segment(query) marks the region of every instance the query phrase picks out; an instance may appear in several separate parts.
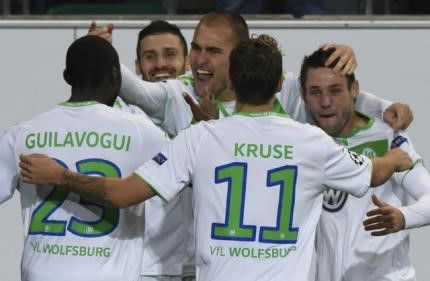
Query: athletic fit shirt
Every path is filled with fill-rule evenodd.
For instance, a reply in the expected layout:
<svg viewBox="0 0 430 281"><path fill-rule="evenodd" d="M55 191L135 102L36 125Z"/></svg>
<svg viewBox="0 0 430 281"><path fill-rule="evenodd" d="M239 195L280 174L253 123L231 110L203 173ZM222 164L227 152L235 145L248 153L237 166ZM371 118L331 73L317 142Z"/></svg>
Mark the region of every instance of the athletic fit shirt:
<svg viewBox="0 0 430 281"><path fill-rule="evenodd" d="M362 222L367 218L366 213L371 210L377 208L372 202L371 195L376 195L383 201L398 208L412 203L411 196L416 199L429 190L420 191L420 185L402 185L406 177L415 176L417 168L410 171L394 174L392 178L381 186L370 190L362 198L355 198L343 192L330 189L325 191L324 196L323 210L317 230L316 244L317 252L317 281L360 281L364 280L369 281L394 280L399 281L410 281L415 280L415 273L409 258L409 232L406 230L380 237L371 236L369 232L365 231ZM384 155L392 147L400 147L410 155L414 162L419 162L420 158L415 151L406 133L394 134L392 129L382 121L370 119L366 126L358 128L347 137L343 138L337 138L336 141L353 151L371 157ZM405 212L405 220L409 222L409 217Z"/></svg>
<svg viewBox="0 0 430 281"><path fill-rule="evenodd" d="M24 249L22 259L22 281L71 281L80 280L97 281L138 280L142 254L144 221L143 204L124 209L108 208L88 201L75 194L53 187L37 187L20 182L18 163L20 154L43 153L55 158L60 164L74 171L97 176L122 177L128 176L143 162L157 152L166 141L162 132L146 119L93 102L65 103L28 121L11 128L0 139L2 150L0 157L0 180L2 184L0 191L0 203L11 198L16 188L21 194L22 213L24 226Z"/></svg>
<svg viewBox="0 0 430 281"><path fill-rule="evenodd" d="M286 277L296 281L307 280L313 248L315 230L321 211L323 184L360 196L368 190L371 176L371 163L368 158L359 156L339 146L319 128L298 123L286 117L267 112L246 115L239 113L231 117L209 122L202 122L183 131L170 143L168 147L138 169L135 173L149 183L158 195L166 200L174 198L183 187L192 181L195 219L197 280L208 281L242 280L251 281L284 281Z"/></svg>

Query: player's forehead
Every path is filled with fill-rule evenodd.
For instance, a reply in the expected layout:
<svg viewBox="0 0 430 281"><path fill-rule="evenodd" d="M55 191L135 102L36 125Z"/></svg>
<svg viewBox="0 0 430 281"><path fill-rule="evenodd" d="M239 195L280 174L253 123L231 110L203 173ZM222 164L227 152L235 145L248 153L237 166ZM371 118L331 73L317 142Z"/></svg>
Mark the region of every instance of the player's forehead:
<svg viewBox="0 0 430 281"><path fill-rule="evenodd" d="M156 34L145 36L140 42L140 46L141 54L148 51L153 51L160 52L164 50L176 50L182 52L184 47L181 43L181 39L177 35L170 33L162 33L160 34Z"/></svg>
<svg viewBox="0 0 430 281"><path fill-rule="evenodd" d="M346 76L334 72L332 68L326 67L311 68L308 69L306 76L306 88L315 87L325 88L326 87L343 86L347 86L347 80Z"/></svg>
<svg viewBox="0 0 430 281"><path fill-rule="evenodd" d="M234 44L233 31L232 27L230 25L223 23L218 24L212 24L210 25L202 24L197 27L194 33L193 40L192 42L202 48L214 47L222 49L229 48Z"/></svg>

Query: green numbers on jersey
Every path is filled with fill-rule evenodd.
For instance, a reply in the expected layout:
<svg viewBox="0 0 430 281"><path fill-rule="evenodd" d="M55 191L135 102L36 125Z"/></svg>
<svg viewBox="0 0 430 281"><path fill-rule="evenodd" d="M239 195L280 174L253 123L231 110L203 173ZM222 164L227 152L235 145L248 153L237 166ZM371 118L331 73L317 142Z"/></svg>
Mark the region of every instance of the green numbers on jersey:
<svg viewBox="0 0 430 281"><path fill-rule="evenodd" d="M245 201L247 173L247 163L235 162L215 168L215 183L221 183L228 182L225 224L213 223L211 234L212 239L225 240L252 241L256 241L256 235L257 225L243 225ZM277 223L275 227L260 226L259 233L259 242L268 243L288 244L297 242L298 228L292 228L292 220L294 208L295 196L295 190L297 175L297 166L284 166L267 171L267 187L280 187L277 216Z"/></svg>
<svg viewBox="0 0 430 281"><path fill-rule="evenodd" d="M109 208L81 199L79 204L87 206L97 206L101 211L101 217L96 221L83 221L73 215L68 221L63 221L49 220L49 217L61 207L69 195L69 192L57 187L55 187L46 198L33 212L30 224L29 231L29 235L41 235L64 236L66 233L66 229L70 232L78 236L85 237L98 237L106 235L113 231L117 226L119 219L119 210L115 208ZM84 174L98 175L108 177L121 177L121 173L119 169L114 163L101 159L85 159L76 163L77 171ZM63 162L56 160L66 168L68 168Z"/></svg>

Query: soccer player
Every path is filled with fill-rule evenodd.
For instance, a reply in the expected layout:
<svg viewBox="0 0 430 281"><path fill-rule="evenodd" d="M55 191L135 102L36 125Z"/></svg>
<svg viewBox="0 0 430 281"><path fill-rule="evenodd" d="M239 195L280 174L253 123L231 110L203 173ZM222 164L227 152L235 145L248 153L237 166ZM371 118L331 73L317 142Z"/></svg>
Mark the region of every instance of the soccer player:
<svg viewBox="0 0 430 281"><path fill-rule="evenodd" d="M203 104L207 115L207 119L230 116L236 111L234 92L228 90L228 57L232 49L240 42L249 38L248 26L243 18L238 14L227 12L213 12L202 17L195 30L189 57L192 74L158 83L152 83L140 80L130 71L126 67L122 66L123 81L120 95L127 101L138 106L150 116L155 123L167 131L170 135L174 136L181 130L188 127L192 123L193 115L189 105L183 100L183 92L187 97L188 103L193 104L192 101L212 101ZM288 113L293 119L303 122L310 121L300 97L300 85L295 75L291 73L285 73L281 91L277 95L273 111L280 113ZM361 111L374 116L381 116L390 103L364 92L358 99L356 107ZM340 58L335 69L344 74L353 71L356 66L354 55L350 48L340 45L333 45L337 50L331 59ZM409 109L398 105L389 108L398 114L396 128L411 122L404 112ZM111 29L101 27L96 34L111 40ZM388 118L393 114L386 114Z"/></svg>
<svg viewBox="0 0 430 281"><path fill-rule="evenodd" d="M195 274L193 259L194 255L194 244L192 224L192 213L191 190L187 187L177 198L166 204L160 198L155 197L145 202L145 224L144 241L141 276L141 281L163 280L180 281L182 276L192 278ZM139 32L136 51L135 70L137 74L141 76L143 80L154 82L174 78L185 73L188 57L188 50L186 40L177 26L162 20L154 20Z"/></svg>
<svg viewBox="0 0 430 281"><path fill-rule="evenodd" d="M317 280L341 281L345 280L356 281L360 280L375 281L385 280L408 281L416 280L414 271L409 258L409 238L408 231L397 231L430 224L430 177L423 165L420 157L415 151L409 138L405 132L396 133L382 120L367 116L354 110L354 103L359 93L359 85L353 73L342 77L332 71L333 64L326 67L326 61L335 49L319 50L304 58L301 70L302 97L306 103L315 123L340 144L357 153L372 157L384 155L392 148L400 147L410 155L415 164L413 169L402 173L397 173L382 186L367 193L361 198L355 198L342 191L327 189L324 193L323 211L320 220L316 238L317 258ZM378 236L398 232L384 237L373 237L362 227L368 211L374 208L372 201L380 208L369 213L373 217L365 222L366 229ZM408 206L411 198L418 201Z"/></svg>
<svg viewBox="0 0 430 281"><path fill-rule="evenodd" d="M391 150L383 157L368 159L342 148L321 130L313 126L300 124L283 115L271 112L276 94L282 84L282 56L273 38L262 34L258 39L248 39L238 45L231 53L229 72L238 103L238 112L231 117L209 122L202 122L182 131L168 146L126 179L96 178L72 172L60 166L45 155L21 156L22 180L40 184L57 184L67 189L114 206L125 207L142 201L156 194L166 200L172 199L189 182L193 183L196 236L196 253L197 279L214 281L237 280L280 281L286 278L297 281L306 280L310 264L315 230L321 210L323 186L329 186L360 196L366 192L370 184L378 185L390 177L393 172L410 168L413 164L407 154L398 149Z"/></svg>
<svg viewBox="0 0 430 281"><path fill-rule="evenodd" d="M24 248L21 265L22 265L22 281L57 281L88 280L97 281L138 280L143 243L142 238L144 223L143 204L124 209L103 206L93 201L89 201L57 186L43 188L36 190L19 180L18 157L20 153L48 153L61 165L84 174L122 178L135 170L142 161L158 151L167 141L162 131L146 118L112 108L120 87L121 77L118 55L114 49L107 41L95 36L85 36L75 41L67 51L64 79L72 87L70 99L51 110L9 129L0 139L0 146L2 150L0 157L0 203L10 198L17 189L21 194L22 211L24 226Z"/></svg>

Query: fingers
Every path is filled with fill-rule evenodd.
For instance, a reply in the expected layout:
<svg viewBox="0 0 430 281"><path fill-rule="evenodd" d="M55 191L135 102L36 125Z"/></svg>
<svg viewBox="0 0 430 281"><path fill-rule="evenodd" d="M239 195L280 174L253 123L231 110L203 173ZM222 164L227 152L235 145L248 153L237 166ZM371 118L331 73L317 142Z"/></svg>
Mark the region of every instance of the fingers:
<svg viewBox="0 0 430 281"><path fill-rule="evenodd" d="M195 103L191 96L184 92L183 91L183 96L188 105L189 105L195 120L198 121L209 120L208 116L203 112L199 105Z"/></svg>
<svg viewBox="0 0 430 281"><path fill-rule="evenodd" d="M329 43L329 44L324 45L323 50L327 50L331 48L335 48L335 50L330 56L325 63L325 66L330 66L335 60L339 59L333 70L335 73L339 73L342 75L352 74L357 67L357 62L355 58L355 55L353 51L350 47L343 45Z"/></svg>
<svg viewBox="0 0 430 281"><path fill-rule="evenodd" d="M414 118L413 117L413 113L409 105L404 103L396 102L398 103L394 103L387 108L383 115L384 121L390 125L393 129L395 131L408 128Z"/></svg>
<svg viewBox="0 0 430 281"><path fill-rule="evenodd" d="M380 231L375 231L371 232L371 235L374 236L383 236L391 233L393 232L388 229L384 229Z"/></svg>
<svg viewBox="0 0 430 281"><path fill-rule="evenodd" d="M373 230L379 228L381 228L381 226L386 227L390 226L390 222L392 219L390 215L378 215L369 218L362 222L365 227L365 230ZM376 228L375 227L376 225L380 226Z"/></svg>
<svg viewBox="0 0 430 281"><path fill-rule="evenodd" d="M346 76L344 75L349 75L353 73L357 67L357 62L356 64L355 60L349 60L345 66L343 68L341 72L341 75Z"/></svg>
<svg viewBox="0 0 430 281"><path fill-rule="evenodd" d="M381 200L375 195L372 195L372 201L376 206L381 207L388 206L388 204Z"/></svg>
<svg viewBox="0 0 430 281"><path fill-rule="evenodd" d="M92 21L88 31L89 32L95 31L97 27L96 24L96 23L93 19Z"/></svg>
<svg viewBox="0 0 430 281"><path fill-rule="evenodd" d="M112 23L110 23L106 26L107 32L107 33L112 34L112 33L114 26Z"/></svg>

